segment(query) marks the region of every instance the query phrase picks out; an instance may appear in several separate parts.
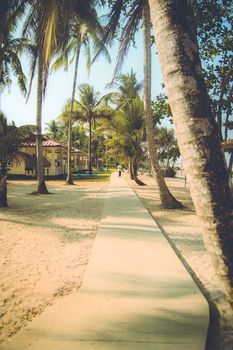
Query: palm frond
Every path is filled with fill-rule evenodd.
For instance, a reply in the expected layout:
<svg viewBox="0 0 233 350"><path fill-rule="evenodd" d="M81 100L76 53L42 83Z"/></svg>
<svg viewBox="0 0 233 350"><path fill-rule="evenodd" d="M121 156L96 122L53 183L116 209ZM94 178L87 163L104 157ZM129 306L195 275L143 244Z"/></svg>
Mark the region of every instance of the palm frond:
<svg viewBox="0 0 233 350"><path fill-rule="evenodd" d="M121 42L118 55L117 58L117 63L114 72L112 80L114 80L116 76L119 72L121 69L124 62L125 57L127 56L128 52L130 46L134 40L135 34L139 28L142 15L143 8L147 0L136 0L138 1L133 1L132 5L128 12L126 16L127 20L126 23L123 28L121 35L120 42Z"/></svg>

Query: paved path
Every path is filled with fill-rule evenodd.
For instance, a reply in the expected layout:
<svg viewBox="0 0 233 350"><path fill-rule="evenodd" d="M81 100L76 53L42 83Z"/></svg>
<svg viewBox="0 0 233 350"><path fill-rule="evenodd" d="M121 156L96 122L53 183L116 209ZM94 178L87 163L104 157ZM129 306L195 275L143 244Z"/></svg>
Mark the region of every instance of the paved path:
<svg viewBox="0 0 233 350"><path fill-rule="evenodd" d="M79 291L63 298L30 323L28 327L17 334L10 343L8 349L15 350L140 350L204 350L209 318L208 304L202 295L151 217L141 202L123 178L119 178L113 173L111 180L105 204L102 222L92 251L90 260L83 284Z"/></svg>

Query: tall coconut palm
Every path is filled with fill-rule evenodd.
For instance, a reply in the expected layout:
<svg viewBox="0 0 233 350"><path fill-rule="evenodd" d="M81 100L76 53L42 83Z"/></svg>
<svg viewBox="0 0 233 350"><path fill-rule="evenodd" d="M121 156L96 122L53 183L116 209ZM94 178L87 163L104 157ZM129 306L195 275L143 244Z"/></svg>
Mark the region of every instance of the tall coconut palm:
<svg viewBox="0 0 233 350"><path fill-rule="evenodd" d="M41 122L42 100L40 94L41 90L45 91L49 65L52 57L54 53L64 50L69 43L74 24L77 19L79 23L86 23L86 25L94 31L100 28L97 18L94 6L97 1L87 0L52 1L42 0L31 0L32 5L28 15L25 27L25 33L28 28L32 29L36 46L38 51L35 58L38 58L38 81L37 104L37 152L38 160L37 164L38 172L38 181L37 192L42 193L47 193L46 185L43 178L42 157L41 132ZM70 131L69 136L69 153L71 149L71 140L72 134ZM72 178L69 171L67 181L72 183ZM35 70L35 63L32 67L32 77ZM43 85L41 85L42 80L39 76L42 73ZM68 157L69 164L68 169L70 169L70 157ZM79 50L77 50L77 57L76 61L78 62L78 55Z"/></svg>
<svg viewBox="0 0 233 350"><path fill-rule="evenodd" d="M42 135L42 114L43 96L43 92L45 88L45 76L43 60L41 47L37 44L36 37L38 29L38 23L39 13L35 14L32 8L24 25L23 34L26 37L31 38L31 44L27 47L26 51L30 58L30 81L27 100L30 95L32 82L34 78L37 67L37 88L36 111L36 157L37 188L35 192L41 194L48 194L48 192L44 177L43 166L43 158Z"/></svg>
<svg viewBox="0 0 233 350"><path fill-rule="evenodd" d="M16 25L18 16L24 11L24 1L0 1L0 24L1 22L0 31L0 94L3 88L11 84L10 70L12 70L17 79L19 87L24 94L26 93L26 78L23 72L20 60L19 55L26 43L25 39L17 38L19 39L14 38L12 34ZM0 161L1 165L0 174L0 207L7 207L7 184L6 180L7 168L7 161L13 147L11 144L14 138L16 128L13 126L8 126L5 116L0 112Z"/></svg>
<svg viewBox="0 0 233 350"><path fill-rule="evenodd" d="M38 178L37 193L48 193L44 180L43 169L41 133L42 96L42 94L45 90L49 66L52 57L54 53L65 48L70 39L70 34L74 19L78 17L84 21L88 22L90 26L97 27L97 23L92 1L79 1L75 0L54 2L56 1L39 0L41 1L33 0L25 25L24 33L31 31L34 38L34 44L38 52L34 52L34 57L32 67L32 78L34 74L36 61L38 58L38 72L37 95L37 170Z"/></svg>
<svg viewBox="0 0 233 350"><path fill-rule="evenodd" d="M179 0L172 2L168 0L149 0L151 15L158 52L165 85L175 124L179 146L184 162L184 166L196 211L202 221L205 244L212 256L218 274L223 281L230 300L233 301L233 228L232 197L228 183L228 177L222 149L220 143L218 129L212 112L203 77L195 31L192 20L192 14L186 0Z"/></svg>
<svg viewBox="0 0 233 350"><path fill-rule="evenodd" d="M160 198L162 206L166 209L171 209L182 208L183 206L180 202L176 200L169 190L166 184L159 164L157 148L156 131L154 127L153 122L151 103L151 32L150 11L149 6L147 0L144 6L142 15L143 23L143 32L144 54L144 114L147 134L149 154L151 163L152 170L157 182Z"/></svg>
<svg viewBox="0 0 233 350"><path fill-rule="evenodd" d="M67 175L66 184L73 184L71 161L72 139L72 134L73 114L74 110L75 94L77 82L77 78L79 59L81 47L85 47L87 61L87 65L88 73L90 70L90 41L92 41L96 49L101 46L101 42L95 30L93 33L93 27L88 28L86 24L82 23L82 22L79 18L75 18L70 42L55 63L54 62L53 68L56 69L60 68L63 64L67 70L69 62L69 55L73 50L75 55L74 77L73 79L72 94L70 102L70 108L68 122L68 148L67 157L68 161L67 168ZM106 58L110 61L110 57L107 52L106 48L102 48L102 53L104 53Z"/></svg>
<svg viewBox="0 0 233 350"><path fill-rule="evenodd" d="M75 93L77 81L78 66L81 44L81 39L82 41L81 35L78 35L77 39L76 50L75 65L73 82L72 91L71 101L70 106L69 117L68 122L69 120L68 129L68 148L67 161L68 159L67 166L67 175L66 184L73 184L72 172L71 163L72 140L72 132L73 114L75 97Z"/></svg>
<svg viewBox="0 0 233 350"><path fill-rule="evenodd" d="M121 15L123 12L127 14L125 17L121 32L121 42L118 55L118 59L114 74L117 74L121 67L135 33L140 26L140 22L143 18L144 46L144 101L145 117L147 134L149 153L153 171L158 187L162 206L167 209L178 208L182 208L183 206L180 202L176 200L169 190L164 180L158 160L155 132L152 121L151 104L151 57L150 48L151 44L150 29L150 20L147 0L132 0L130 4L126 1L115 1L112 6L109 14L110 18L107 28L105 36L103 40L107 42L113 37L117 27L119 27L120 19Z"/></svg>

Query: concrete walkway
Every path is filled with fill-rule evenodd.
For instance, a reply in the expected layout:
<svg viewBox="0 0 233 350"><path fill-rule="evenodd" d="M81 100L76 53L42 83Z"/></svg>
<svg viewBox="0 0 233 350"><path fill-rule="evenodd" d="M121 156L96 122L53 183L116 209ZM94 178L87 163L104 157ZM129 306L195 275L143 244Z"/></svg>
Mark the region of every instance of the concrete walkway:
<svg viewBox="0 0 233 350"><path fill-rule="evenodd" d="M63 298L31 322L27 328L22 330L14 337L9 345L8 349L13 350L120 350L204 350L209 319L209 309L206 301L147 211L141 202L123 178L119 178L113 173L111 180L105 204L103 216L82 287L76 292Z"/></svg>

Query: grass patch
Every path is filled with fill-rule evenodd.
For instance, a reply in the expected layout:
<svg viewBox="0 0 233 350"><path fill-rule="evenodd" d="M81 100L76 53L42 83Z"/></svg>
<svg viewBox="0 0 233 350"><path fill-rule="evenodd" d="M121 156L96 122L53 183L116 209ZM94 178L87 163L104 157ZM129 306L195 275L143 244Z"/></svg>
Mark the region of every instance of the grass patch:
<svg viewBox="0 0 233 350"><path fill-rule="evenodd" d="M105 173L93 173L97 176L93 177L87 178L74 178L74 181L81 182L109 182L111 173L109 172Z"/></svg>

